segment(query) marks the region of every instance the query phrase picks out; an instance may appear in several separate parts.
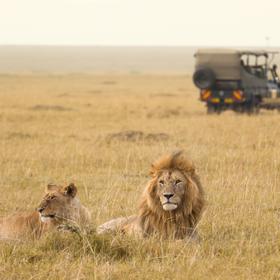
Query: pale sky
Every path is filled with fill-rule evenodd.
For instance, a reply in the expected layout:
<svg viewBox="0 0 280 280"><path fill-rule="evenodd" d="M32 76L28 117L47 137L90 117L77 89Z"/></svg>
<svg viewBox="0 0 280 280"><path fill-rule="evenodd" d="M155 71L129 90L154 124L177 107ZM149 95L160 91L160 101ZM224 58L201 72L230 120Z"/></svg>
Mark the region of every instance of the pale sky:
<svg viewBox="0 0 280 280"><path fill-rule="evenodd" d="M194 0L64 0L0 0L0 45L11 44L89 45L151 45L222 46L280 46L280 30L279 26L280 0Z"/></svg>

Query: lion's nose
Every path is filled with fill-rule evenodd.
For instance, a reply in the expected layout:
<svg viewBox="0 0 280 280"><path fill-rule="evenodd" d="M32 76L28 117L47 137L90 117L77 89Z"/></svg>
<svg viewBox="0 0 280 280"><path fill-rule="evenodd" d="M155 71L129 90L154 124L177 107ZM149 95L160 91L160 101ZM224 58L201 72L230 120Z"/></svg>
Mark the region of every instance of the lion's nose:
<svg viewBox="0 0 280 280"><path fill-rule="evenodd" d="M163 196L169 200L170 198L174 196L174 194L170 193L164 193Z"/></svg>
<svg viewBox="0 0 280 280"><path fill-rule="evenodd" d="M40 213L45 209L43 207L39 207L38 209L37 207L38 212L40 212Z"/></svg>

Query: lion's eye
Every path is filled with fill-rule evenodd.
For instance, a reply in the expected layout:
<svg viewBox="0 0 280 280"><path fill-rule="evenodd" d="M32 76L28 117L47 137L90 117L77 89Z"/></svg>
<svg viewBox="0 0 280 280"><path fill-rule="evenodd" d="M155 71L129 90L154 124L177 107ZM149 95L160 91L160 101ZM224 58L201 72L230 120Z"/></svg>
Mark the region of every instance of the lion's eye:
<svg viewBox="0 0 280 280"><path fill-rule="evenodd" d="M161 186L164 185L164 181L162 180L160 180L159 183Z"/></svg>
<svg viewBox="0 0 280 280"><path fill-rule="evenodd" d="M178 180L175 181L175 185L180 184L182 181L178 179Z"/></svg>

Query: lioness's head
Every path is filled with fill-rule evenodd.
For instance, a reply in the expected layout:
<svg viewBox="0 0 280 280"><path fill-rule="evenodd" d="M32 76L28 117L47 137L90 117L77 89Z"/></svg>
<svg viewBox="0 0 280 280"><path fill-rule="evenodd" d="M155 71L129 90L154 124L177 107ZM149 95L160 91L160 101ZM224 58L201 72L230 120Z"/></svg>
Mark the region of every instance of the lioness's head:
<svg viewBox="0 0 280 280"><path fill-rule="evenodd" d="M157 184L156 189L157 195L161 203L162 207L165 211L171 211L176 209L181 205L184 200L185 193L187 186L187 181L184 175L178 170L166 170L162 171L157 180Z"/></svg>
<svg viewBox="0 0 280 280"><path fill-rule="evenodd" d="M73 214L77 209L76 204L75 197L77 193L77 189L75 185L71 184L63 187L51 184L49 184L46 189L46 194L40 204L37 210L40 214L41 222L54 222L58 223L58 222L66 219L72 219Z"/></svg>

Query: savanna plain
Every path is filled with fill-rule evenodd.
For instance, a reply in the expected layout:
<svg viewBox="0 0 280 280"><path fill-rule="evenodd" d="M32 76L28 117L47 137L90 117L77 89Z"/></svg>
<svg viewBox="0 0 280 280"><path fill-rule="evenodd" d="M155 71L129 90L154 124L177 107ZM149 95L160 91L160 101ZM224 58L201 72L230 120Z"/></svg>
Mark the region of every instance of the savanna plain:
<svg viewBox="0 0 280 280"><path fill-rule="evenodd" d="M239 115L229 111L220 115L206 115L205 107L198 99L198 93L192 84L190 77L182 75L148 75L133 73L125 75L88 75L84 74L54 75L0 75L0 185L1 189L0 204L0 217L12 212L34 210L43 196L45 185L51 182L60 184L74 182L77 186L80 199L92 212L92 230L89 234L63 233L50 233L38 241L10 242L0 242L0 279L210 279L280 279L280 233L279 229L280 215L280 115L276 112L263 111L257 116ZM199 243L180 241L162 241L152 238L143 240L122 236L97 236L94 232L95 227L113 217L130 215L137 212L139 198L149 177L149 168L152 161L163 154L177 149L184 149L194 162L206 193L207 206L198 228L201 238Z"/></svg>

